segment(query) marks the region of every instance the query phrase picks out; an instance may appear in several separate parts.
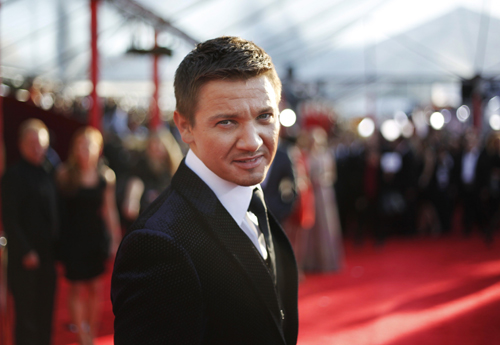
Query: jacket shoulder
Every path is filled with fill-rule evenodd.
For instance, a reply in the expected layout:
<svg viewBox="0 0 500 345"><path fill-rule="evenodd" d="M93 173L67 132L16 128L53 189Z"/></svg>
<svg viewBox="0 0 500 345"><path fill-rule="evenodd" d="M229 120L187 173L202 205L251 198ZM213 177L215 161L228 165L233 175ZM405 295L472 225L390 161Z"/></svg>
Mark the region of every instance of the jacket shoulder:
<svg viewBox="0 0 500 345"><path fill-rule="evenodd" d="M22 168L19 163L9 167L6 169L2 178L14 178L18 176L22 173Z"/></svg>
<svg viewBox="0 0 500 345"><path fill-rule="evenodd" d="M8 168L3 175L1 179L2 190L16 191L20 192L21 190L25 190L26 184L26 175L25 170L19 163Z"/></svg>
<svg viewBox="0 0 500 345"><path fill-rule="evenodd" d="M195 267L188 253L179 243L163 232L146 229L136 229L123 240L115 260L111 286L111 299L113 304L115 336L115 344L162 344L166 343L179 344L201 344L202 332L204 322L201 284Z"/></svg>
<svg viewBox="0 0 500 345"><path fill-rule="evenodd" d="M140 229L158 230L164 232L166 232L174 226L186 221L186 217L194 217L196 211L193 206L188 203L174 188L169 187L144 211L128 230L127 235Z"/></svg>

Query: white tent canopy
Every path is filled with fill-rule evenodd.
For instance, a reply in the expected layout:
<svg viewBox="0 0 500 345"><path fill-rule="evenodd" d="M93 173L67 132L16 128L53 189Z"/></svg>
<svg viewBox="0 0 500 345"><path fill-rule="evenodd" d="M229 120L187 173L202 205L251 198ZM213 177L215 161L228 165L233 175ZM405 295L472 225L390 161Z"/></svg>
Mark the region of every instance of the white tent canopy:
<svg viewBox="0 0 500 345"><path fill-rule="evenodd" d="M130 14L130 3L137 3L165 20L158 43L172 49L173 57L163 57L161 64L162 95L168 108L173 106L171 83L177 65L194 44L189 38L199 41L222 35L236 35L255 41L271 55L282 78L286 78L288 68L293 68L295 78L303 83L322 84L322 95L332 100L345 116L360 115L369 111L370 103L376 104L374 110L378 115L419 103L430 102L432 89L447 90L449 94L457 93L459 82L479 74L493 79L500 73L500 2L469 0L422 0L418 1L378 0L238 0L189 0L183 1L163 0L101 0L99 22L101 62L101 93L145 97L151 91L152 57L126 54L131 45L147 49L152 47L154 31L151 20L142 21ZM4 0L1 9L1 52L2 74L7 79L39 75L60 80L69 85L77 85L84 93L90 59L89 0ZM390 105L385 109L382 103Z"/></svg>

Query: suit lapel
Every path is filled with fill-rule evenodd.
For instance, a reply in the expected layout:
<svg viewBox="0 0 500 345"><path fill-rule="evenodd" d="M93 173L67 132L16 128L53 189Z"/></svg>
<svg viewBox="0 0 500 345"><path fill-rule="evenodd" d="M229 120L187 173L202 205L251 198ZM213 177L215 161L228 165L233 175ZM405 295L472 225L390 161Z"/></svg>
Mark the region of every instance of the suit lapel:
<svg viewBox="0 0 500 345"><path fill-rule="evenodd" d="M280 331L280 327L281 317L277 294L273 279L266 266L264 260L251 241L244 233L220 202L212 191L192 170L187 167L183 161L180 166L172 181L172 187L187 199L198 211L202 213L202 218L207 222L207 231L211 232L228 254L242 269L246 276L250 281L252 287L257 294L266 306Z"/></svg>

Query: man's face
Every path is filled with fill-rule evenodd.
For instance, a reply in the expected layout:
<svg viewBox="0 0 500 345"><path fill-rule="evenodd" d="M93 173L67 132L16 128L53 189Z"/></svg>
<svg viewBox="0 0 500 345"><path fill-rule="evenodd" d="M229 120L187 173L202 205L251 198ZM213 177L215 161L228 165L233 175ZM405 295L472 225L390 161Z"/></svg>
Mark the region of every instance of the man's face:
<svg viewBox="0 0 500 345"><path fill-rule="evenodd" d="M24 159L30 163L36 166L40 165L44 162L47 149L49 145L49 137L48 132L44 129L39 130L29 130L25 132L19 143L20 152Z"/></svg>
<svg viewBox="0 0 500 345"><path fill-rule="evenodd" d="M199 93L194 127L178 113L174 114L175 122L181 133L184 142L188 143L191 149L204 163L210 170L223 179L244 186L251 186L262 182L274 157L277 147L280 126L278 118L279 114L276 93L267 77L262 76L244 80L231 81L225 80L218 80L210 81L202 86Z"/></svg>

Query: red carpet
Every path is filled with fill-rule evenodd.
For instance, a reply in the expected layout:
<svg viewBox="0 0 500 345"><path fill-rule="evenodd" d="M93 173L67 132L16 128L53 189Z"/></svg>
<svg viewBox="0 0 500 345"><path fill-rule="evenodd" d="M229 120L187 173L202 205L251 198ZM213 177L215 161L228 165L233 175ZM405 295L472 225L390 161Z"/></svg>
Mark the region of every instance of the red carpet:
<svg viewBox="0 0 500 345"><path fill-rule="evenodd" d="M68 327L71 322L71 320L67 305L67 299L68 283L63 277L63 271L61 267L59 276L60 276L55 307L54 334L53 345L62 345L73 344L77 342L77 338L76 334L71 332ZM109 295L112 265L111 261L107 271L104 277L103 301L101 326L98 332L99 339L96 340L96 345L112 345L113 324L114 316L112 312L112 308Z"/></svg>
<svg viewBox="0 0 500 345"><path fill-rule="evenodd" d="M358 249L346 244L346 266L341 273L324 275L308 275L301 285L299 301L300 321L299 345L423 345L491 345L500 344L500 239L488 249L479 237L464 239L457 237L438 239L395 239L388 241L385 246L378 248L368 245ZM69 317L66 306L66 283L61 279L55 323L55 345L64 345L76 342L76 336L67 330ZM112 345L112 315L108 289L104 295L103 323L99 333L98 345ZM109 274L105 278L109 290Z"/></svg>
<svg viewBox="0 0 500 345"><path fill-rule="evenodd" d="M340 274L308 276L300 291L300 330L299 345L325 344L346 345L422 345L455 345L459 344L486 345L500 344L500 246L498 242L488 249L480 239L443 238L435 239L391 240L382 248L367 246L360 248L346 247L347 266Z"/></svg>

